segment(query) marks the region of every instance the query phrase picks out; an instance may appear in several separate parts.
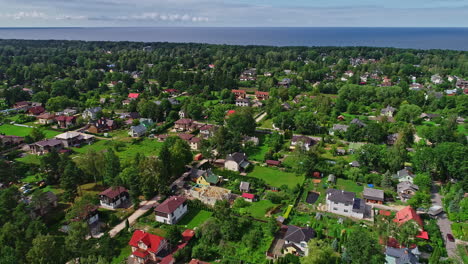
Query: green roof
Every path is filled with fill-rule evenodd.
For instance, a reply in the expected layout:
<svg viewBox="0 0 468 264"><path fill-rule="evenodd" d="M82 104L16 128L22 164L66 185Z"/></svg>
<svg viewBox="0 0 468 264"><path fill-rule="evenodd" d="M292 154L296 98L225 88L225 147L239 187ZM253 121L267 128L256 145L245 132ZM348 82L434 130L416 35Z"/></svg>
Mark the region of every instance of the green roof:
<svg viewBox="0 0 468 264"><path fill-rule="evenodd" d="M216 175L212 173L208 172L206 176L205 175L205 180L209 183L213 184L217 184L219 180L219 177Z"/></svg>

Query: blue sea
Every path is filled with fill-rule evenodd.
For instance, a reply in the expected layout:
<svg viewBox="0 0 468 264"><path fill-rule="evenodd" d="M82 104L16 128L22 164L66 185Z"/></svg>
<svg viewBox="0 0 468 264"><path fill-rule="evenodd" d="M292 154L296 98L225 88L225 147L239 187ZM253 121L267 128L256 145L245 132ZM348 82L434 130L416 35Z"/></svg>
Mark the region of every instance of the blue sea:
<svg viewBox="0 0 468 264"><path fill-rule="evenodd" d="M468 28L247 28L195 27L111 27L107 28L0 28L0 39L44 39L99 41L127 41L150 42L208 43L213 44L285 46L362 46L408 48L419 49L444 49L468 51Z"/></svg>

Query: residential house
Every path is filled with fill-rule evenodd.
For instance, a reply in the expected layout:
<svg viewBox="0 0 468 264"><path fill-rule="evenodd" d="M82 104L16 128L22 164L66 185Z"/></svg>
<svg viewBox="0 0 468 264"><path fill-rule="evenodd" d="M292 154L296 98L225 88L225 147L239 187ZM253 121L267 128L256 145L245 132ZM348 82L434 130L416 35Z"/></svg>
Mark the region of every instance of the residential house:
<svg viewBox="0 0 468 264"><path fill-rule="evenodd" d="M186 117L186 115L185 111L181 110L178 112L178 114L180 119L182 119Z"/></svg>
<svg viewBox="0 0 468 264"><path fill-rule="evenodd" d="M182 103L178 100L174 98L168 98L169 103L174 106L179 105Z"/></svg>
<svg viewBox="0 0 468 264"><path fill-rule="evenodd" d="M406 201L413 197L419 189L420 188L416 185L408 181L404 181L397 184L397 193L400 198L402 201Z"/></svg>
<svg viewBox="0 0 468 264"><path fill-rule="evenodd" d="M114 120L105 118L101 118L96 121L97 122L92 122L89 126L87 130L89 132L95 134L111 131L117 128L117 124Z"/></svg>
<svg viewBox="0 0 468 264"><path fill-rule="evenodd" d="M98 206L91 205L87 205L83 210L77 217L77 220L81 220L86 222L89 226L97 224L99 221L99 219Z"/></svg>
<svg viewBox="0 0 468 264"><path fill-rule="evenodd" d="M363 197L367 203L370 203L383 204L384 200L384 191L382 190L371 188L369 188L365 187L363 191Z"/></svg>
<svg viewBox="0 0 468 264"><path fill-rule="evenodd" d="M251 102L250 99L246 98L242 99L236 99L235 102L236 106L241 107L247 107L251 106Z"/></svg>
<svg viewBox="0 0 468 264"><path fill-rule="evenodd" d="M288 103L286 102L282 104L283 110L284 108L287 112L288 111L292 109L292 106Z"/></svg>
<svg viewBox="0 0 468 264"><path fill-rule="evenodd" d="M458 79L456 83L456 87L460 89L464 89L468 88L468 80Z"/></svg>
<svg viewBox="0 0 468 264"><path fill-rule="evenodd" d="M253 146L258 146L260 142L259 138L254 136L244 136L242 140L242 146L245 147L247 143L248 143Z"/></svg>
<svg viewBox="0 0 468 264"><path fill-rule="evenodd" d="M356 167L354 168L360 167L360 163L357 161L353 161L350 163L348 164L352 167Z"/></svg>
<svg viewBox="0 0 468 264"><path fill-rule="evenodd" d="M215 175L210 169L206 171L205 171L197 178L196 178L195 182L200 185L210 186L211 185L216 185L221 181L221 177L217 175Z"/></svg>
<svg viewBox="0 0 468 264"><path fill-rule="evenodd" d="M102 109L101 107L96 107L92 108L89 108L84 110L82 114L82 117L85 119L93 120L97 118L99 113L103 110Z"/></svg>
<svg viewBox="0 0 468 264"><path fill-rule="evenodd" d="M209 264L209 262L207 262L201 261L197 259L193 259L188 263L191 264Z"/></svg>
<svg viewBox="0 0 468 264"><path fill-rule="evenodd" d="M75 116L69 116L61 115L54 118L57 122L59 127L63 129L67 129L68 128L73 127L76 125L77 117Z"/></svg>
<svg viewBox="0 0 468 264"><path fill-rule="evenodd" d="M186 202L186 198L178 196L172 196L159 205L155 209L156 221L167 224L175 224L188 212L188 207Z"/></svg>
<svg viewBox="0 0 468 264"><path fill-rule="evenodd" d="M433 75L431 77L431 82L435 84L442 84L443 82L443 80L441 76L437 74Z"/></svg>
<svg viewBox="0 0 468 264"><path fill-rule="evenodd" d="M135 100L139 98L140 94L138 93L129 93L128 95L128 99L133 100Z"/></svg>
<svg viewBox="0 0 468 264"><path fill-rule="evenodd" d="M350 123L350 124L354 124L361 128L367 126L364 122L357 118L354 118Z"/></svg>
<svg viewBox="0 0 468 264"><path fill-rule="evenodd" d="M60 112L60 115L72 116L78 113L77 109L69 108L68 108L64 109L64 110Z"/></svg>
<svg viewBox="0 0 468 264"><path fill-rule="evenodd" d="M154 123L154 121L152 119L148 118L140 118L139 120L139 124L145 126L147 128L151 127Z"/></svg>
<svg viewBox="0 0 468 264"><path fill-rule="evenodd" d="M381 115L384 116L393 117L394 113L397 110L394 107L388 106L385 108L381 109Z"/></svg>
<svg viewBox="0 0 468 264"><path fill-rule="evenodd" d="M282 79L279 83L278 81L278 85L283 87L287 88L291 85L292 81L290 78L286 78Z"/></svg>
<svg viewBox="0 0 468 264"><path fill-rule="evenodd" d="M406 167L401 170L397 172L397 174L393 177L396 177L400 183L401 182L407 181L413 183L413 180L415 176L409 169L409 168Z"/></svg>
<svg viewBox="0 0 468 264"><path fill-rule="evenodd" d="M419 264L419 257L420 253L417 247L412 250L408 248L395 248L386 246L385 255L386 264Z"/></svg>
<svg viewBox="0 0 468 264"><path fill-rule="evenodd" d="M44 140L36 142L32 144L30 144L30 151L32 154L41 155L46 154L54 150L58 151L64 148L63 147L62 140L56 139L46 139L48 140Z"/></svg>
<svg viewBox="0 0 468 264"><path fill-rule="evenodd" d="M147 131L147 128L143 125L139 124L141 125L133 126L131 126L128 134L132 137L140 137L144 136Z"/></svg>
<svg viewBox="0 0 468 264"><path fill-rule="evenodd" d="M199 132L203 138L207 139L213 136L216 129L216 126L208 124L204 124L206 125L201 126L199 130Z"/></svg>
<svg viewBox="0 0 468 264"><path fill-rule="evenodd" d="M245 201L250 202L254 202L255 200L255 195L253 194L247 193L243 193L241 197L244 198Z"/></svg>
<svg viewBox="0 0 468 264"><path fill-rule="evenodd" d="M266 166L273 167L279 167L281 165L281 161L273 160L267 160L264 162L268 165Z"/></svg>
<svg viewBox="0 0 468 264"><path fill-rule="evenodd" d="M138 264L142 264L157 263L166 255L169 247L168 241L164 238L160 236L154 235L141 230L135 230L129 243L130 247L131 245L132 254L129 258L128 263Z"/></svg>
<svg viewBox="0 0 468 264"><path fill-rule="evenodd" d="M349 70L347 71L345 71L344 75L348 77L353 77L354 76L354 72Z"/></svg>
<svg viewBox="0 0 468 264"><path fill-rule="evenodd" d="M260 91L256 91L255 94L257 100L268 100L269 98L269 92Z"/></svg>
<svg viewBox="0 0 468 264"><path fill-rule="evenodd" d="M243 192L249 192L250 190L250 184L249 182L241 181L239 188L240 191Z"/></svg>
<svg viewBox="0 0 468 264"><path fill-rule="evenodd" d="M436 114L426 113L422 113L419 117L425 120L426 121L431 121L432 119L440 117L440 115Z"/></svg>
<svg viewBox="0 0 468 264"><path fill-rule="evenodd" d="M41 106L35 106L30 108L26 111L31 115L33 115L37 116L45 112L45 108Z"/></svg>
<svg viewBox="0 0 468 264"><path fill-rule="evenodd" d="M191 149L192 150L196 151L200 149L202 138L196 137L192 137L188 142Z"/></svg>
<svg viewBox="0 0 468 264"><path fill-rule="evenodd" d="M174 89L164 89L163 91L165 92L163 93L167 93L171 95L176 95L178 92L178 90Z"/></svg>
<svg viewBox="0 0 468 264"><path fill-rule="evenodd" d="M395 217L393 221L399 225L400 226L407 222L412 220L416 223L419 230L419 234L415 237L423 239L428 240L429 238L428 232L424 231L423 226L423 222L421 218L411 206L407 206L396 213Z"/></svg>
<svg viewBox="0 0 468 264"><path fill-rule="evenodd" d="M193 124L194 121L191 119L183 118L185 119L180 119L176 121L175 122L175 129L178 131L182 132L187 131L191 131Z"/></svg>
<svg viewBox="0 0 468 264"><path fill-rule="evenodd" d="M31 102L25 101L19 101L21 102L16 102L13 106L13 108L18 109L25 109L31 105Z"/></svg>
<svg viewBox="0 0 468 264"><path fill-rule="evenodd" d="M326 199L327 211L333 213L354 218L363 219L365 214L366 208L365 202L361 199L356 197L355 193L351 192L347 192L342 190L332 189L328 189L326 192Z"/></svg>
<svg viewBox="0 0 468 264"><path fill-rule="evenodd" d="M196 185L190 189L189 194L194 198L198 199L204 203L208 205L213 206L215 205L216 201L229 200L231 199L231 191L227 189L215 186L197 185Z"/></svg>
<svg viewBox="0 0 468 264"><path fill-rule="evenodd" d="M264 75L266 77L271 77L272 75L272 73L270 72L265 72Z"/></svg>
<svg viewBox="0 0 468 264"><path fill-rule="evenodd" d="M84 144L89 144L94 140L94 136L74 131L69 131L55 136L55 139L60 140L65 148L73 147L78 146Z"/></svg>
<svg viewBox="0 0 468 264"><path fill-rule="evenodd" d="M118 186L116 187L111 187L100 193L99 192L100 205L103 207L111 209L115 209L121 206L127 201L129 200L129 193L127 189L123 187Z"/></svg>
<svg viewBox="0 0 468 264"><path fill-rule="evenodd" d="M43 113L37 116L36 115L36 120L37 118L39 124L44 125L46 125L51 124L55 122L55 115L50 113Z"/></svg>
<svg viewBox="0 0 468 264"><path fill-rule="evenodd" d="M297 147L301 147L307 151L315 144L315 141L311 138L306 136L298 135L293 135L291 142L291 148L295 149Z"/></svg>
<svg viewBox="0 0 468 264"><path fill-rule="evenodd" d="M242 153L236 152L228 155L225 160L224 167L225 169L238 172L240 171L244 171L250 164L247 159L246 153Z"/></svg>
<svg viewBox="0 0 468 264"><path fill-rule="evenodd" d="M252 69L248 69L244 71L243 71L239 79L241 81L255 81L256 79L257 71L256 73L256 68L250 68Z"/></svg>
<svg viewBox="0 0 468 264"><path fill-rule="evenodd" d="M231 90L231 91L236 97L236 98L240 99L242 98L246 98L246 91L244 90Z"/></svg>
<svg viewBox="0 0 468 264"><path fill-rule="evenodd" d="M0 135L0 146L5 147L9 147L21 144L24 142L24 138L23 137L15 136Z"/></svg>
<svg viewBox="0 0 468 264"><path fill-rule="evenodd" d="M457 89L447 89L446 91L445 89L445 94L448 96L453 96L457 94Z"/></svg>
<svg viewBox="0 0 468 264"><path fill-rule="evenodd" d="M286 254L290 253L290 254L302 256L306 256L309 254L308 247L307 243L312 239L316 237L316 232L312 228L308 227L301 227L289 225L283 239L284 239L284 243L283 247Z"/></svg>
<svg viewBox="0 0 468 264"><path fill-rule="evenodd" d="M329 133L330 135L334 135L337 132L341 133L345 133L349 127L348 125L336 124L334 124L330 130Z"/></svg>
<svg viewBox="0 0 468 264"><path fill-rule="evenodd" d="M409 87L410 90L415 91L421 91L425 89L424 85L423 85L419 83L412 83Z"/></svg>

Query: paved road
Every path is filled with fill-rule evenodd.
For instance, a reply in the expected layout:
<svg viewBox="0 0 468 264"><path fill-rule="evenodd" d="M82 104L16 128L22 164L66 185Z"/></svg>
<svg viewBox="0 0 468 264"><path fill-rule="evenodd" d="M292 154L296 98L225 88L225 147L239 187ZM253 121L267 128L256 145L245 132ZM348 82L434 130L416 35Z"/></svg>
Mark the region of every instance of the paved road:
<svg viewBox="0 0 468 264"><path fill-rule="evenodd" d="M259 116L255 119L256 123L258 123L268 114L265 112Z"/></svg>
<svg viewBox="0 0 468 264"><path fill-rule="evenodd" d="M456 247L456 243L455 242L451 242L447 240L447 234L452 234L451 227L451 222L448 218L446 213L444 212L437 216L437 223L442 234L446 247L447 252L449 257L453 259L457 259ZM442 205L441 195L438 192L438 188L437 186L433 186L431 193L431 200L433 205L443 206Z"/></svg>
<svg viewBox="0 0 468 264"><path fill-rule="evenodd" d="M127 218L129 222L130 225L134 224L139 217L140 217L147 212L147 211L152 209L156 204L157 206L157 202L161 197L158 195L147 201L142 201L140 204L140 208L137 209L132 215ZM117 225L111 230L109 232L110 237L114 237L121 231L125 228L126 220L123 221Z"/></svg>

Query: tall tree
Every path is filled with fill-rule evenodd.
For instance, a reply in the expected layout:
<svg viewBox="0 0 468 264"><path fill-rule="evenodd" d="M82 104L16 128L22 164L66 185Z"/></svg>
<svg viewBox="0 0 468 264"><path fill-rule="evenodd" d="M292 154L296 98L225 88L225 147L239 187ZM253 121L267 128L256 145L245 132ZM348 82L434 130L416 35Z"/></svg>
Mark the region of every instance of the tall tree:
<svg viewBox="0 0 468 264"><path fill-rule="evenodd" d="M115 179L119 174L121 172L120 161L118 157L112 149L108 149L104 157L104 173L103 175L104 183L108 185L113 185L113 187L116 183Z"/></svg>

